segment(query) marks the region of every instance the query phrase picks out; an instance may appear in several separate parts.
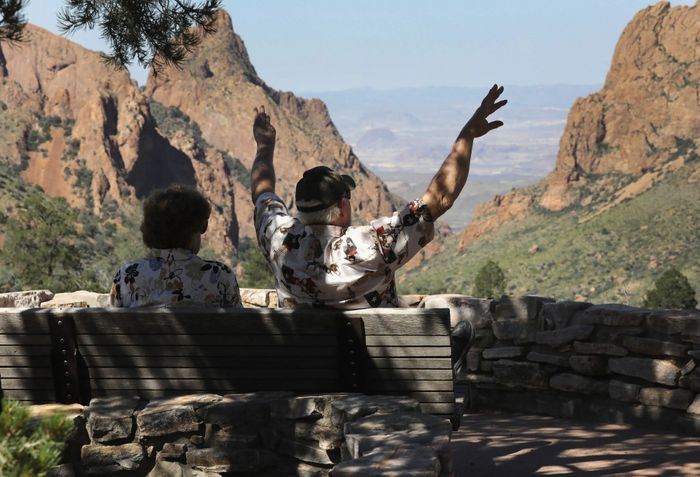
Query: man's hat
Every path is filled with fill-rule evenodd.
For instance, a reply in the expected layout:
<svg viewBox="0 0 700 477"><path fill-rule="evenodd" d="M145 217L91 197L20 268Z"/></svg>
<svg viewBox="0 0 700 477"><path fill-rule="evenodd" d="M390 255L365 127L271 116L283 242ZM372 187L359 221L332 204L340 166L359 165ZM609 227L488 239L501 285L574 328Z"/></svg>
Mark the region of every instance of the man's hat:
<svg viewBox="0 0 700 477"><path fill-rule="evenodd" d="M298 182L296 186L296 199L297 209L301 212L315 212L327 208L336 203L343 197L349 198L350 191L356 187L355 182L351 176L339 174L328 167L324 166L318 166L304 172L303 176Z"/></svg>

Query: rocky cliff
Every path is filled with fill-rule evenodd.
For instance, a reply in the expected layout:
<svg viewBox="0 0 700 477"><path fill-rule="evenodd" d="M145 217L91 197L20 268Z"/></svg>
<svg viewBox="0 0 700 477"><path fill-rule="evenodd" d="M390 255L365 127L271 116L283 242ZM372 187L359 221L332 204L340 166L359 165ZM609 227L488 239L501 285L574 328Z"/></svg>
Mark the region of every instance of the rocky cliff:
<svg viewBox="0 0 700 477"><path fill-rule="evenodd" d="M149 77L145 93L155 101L170 107L176 107L198 124L205 139L214 147L227 152L248 168L252 165L255 153L255 145L251 133L255 106L263 105L270 115L277 132L277 144L275 155L279 194L291 204L295 185L305 169L321 164L350 173L358 183L353 195L354 214L357 218L367 220L378 215L391 213L393 207L388 189L377 177L365 168L337 131L323 102L317 99L305 100L289 92L273 90L260 79L249 59L243 41L233 31L231 19L226 12L220 11L216 22L217 34L205 38L200 48L180 69L173 68ZM252 209L247 188L234 187L241 230L244 235L252 235Z"/></svg>
<svg viewBox="0 0 700 477"><path fill-rule="evenodd" d="M638 195L651 187L667 174L680 168L685 160L700 152L696 141L700 133L700 6L670 6L669 2L660 2L639 12L626 27L616 47L609 72L603 87L599 92L576 101L570 112L554 170L537 186L499 196L477 208L472 222L464 231L459 247L463 249L479 237L494 230L504 223L536 211L557 212L570 208L590 207L593 214Z"/></svg>
<svg viewBox="0 0 700 477"><path fill-rule="evenodd" d="M252 134L253 106L265 105L278 131L277 165L280 193L290 201L295 183L305 168L322 163L354 175L359 186L353 201L355 217L366 220L378 213L388 214L394 209L387 187L375 176L367 171L336 130L322 101L305 99L269 88L256 74L241 39L234 33L229 15L222 11L217 18L217 32L205 39L197 53L180 70L172 69L150 77L144 92L127 74L105 65L99 54L37 27L28 25L29 42L18 45L0 44L0 161L15 166L25 180L41 186L48 195L65 197L72 205L98 213L106 209L132 210L152 189L179 182L201 189L214 206L206 243L222 255L229 255L241 236L253 237L248 171L256 151Z"/></svg>

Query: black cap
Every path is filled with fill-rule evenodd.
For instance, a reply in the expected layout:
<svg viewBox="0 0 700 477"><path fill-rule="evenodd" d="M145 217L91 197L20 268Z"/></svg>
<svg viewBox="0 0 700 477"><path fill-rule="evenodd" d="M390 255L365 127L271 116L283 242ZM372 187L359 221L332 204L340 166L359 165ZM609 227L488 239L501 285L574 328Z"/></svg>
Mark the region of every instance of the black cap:
<svg viewBox="0 0 700 477"><path fill-rule="evenodd" d="M345 196L349 197L349 192L356 187L355 182L351 176L339 174L328 167L324 166L318 166L304 172L303 176L298 182L296 186L296 199L297 209L301 212L314 212L325 209L338 202L341 198Z"/></svg>

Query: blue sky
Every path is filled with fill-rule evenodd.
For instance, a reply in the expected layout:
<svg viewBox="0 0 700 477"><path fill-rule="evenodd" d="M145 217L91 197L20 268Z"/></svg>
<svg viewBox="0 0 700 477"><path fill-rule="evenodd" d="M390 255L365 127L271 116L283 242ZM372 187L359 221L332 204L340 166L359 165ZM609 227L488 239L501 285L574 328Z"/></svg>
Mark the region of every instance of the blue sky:
<svg viewBox="0 0 700 477"><path fill-rule="evenodd" d="M350 1L304 0L235 1L225 0L223 5L231 14L236 32L244 39L252 61L261 77L274 88L299 92L335 90L364 87L381 88L435 86L483 86L497 82L509 85L557 84L599 84L604 81L616 42L625 26L637 11L656 2L648 0L491 0L487 1L457 0L354 0ZM30 0L27 14L29 21L56 32L56 12L63 3L55 0ZM104 44L95 31L74 35L72 39L91 49L104 49ZM142 84L147 74L141 68L132 68L132 75ZM691 0L671 4L695 4Z"/></svg>

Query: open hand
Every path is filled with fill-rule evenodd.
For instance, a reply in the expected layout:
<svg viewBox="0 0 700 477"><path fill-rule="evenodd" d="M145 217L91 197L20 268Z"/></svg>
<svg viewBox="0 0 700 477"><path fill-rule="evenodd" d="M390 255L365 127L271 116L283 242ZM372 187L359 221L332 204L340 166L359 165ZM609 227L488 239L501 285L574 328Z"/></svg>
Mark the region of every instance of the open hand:
<svg viewBox="0 0 700 477"><path fill-rule="evenodd" d="M254 108L255 116L253 127L253 134L258 147L265 146L275 146L276 134L275 129L270 122L270 116L265 112L264 105L259 108Z"/></svg>
<svg viewBox="0 0 700 477"><path fill-rule="evenodd" d="M507 100L496 101L504 90L503 86L494 85L482 101L481 105L470 119L465 125L459 134L459 138L475 138L483 136L492 130L501 127L504 123L500 121L489 122L487 117L508 103Z"/></svg>

